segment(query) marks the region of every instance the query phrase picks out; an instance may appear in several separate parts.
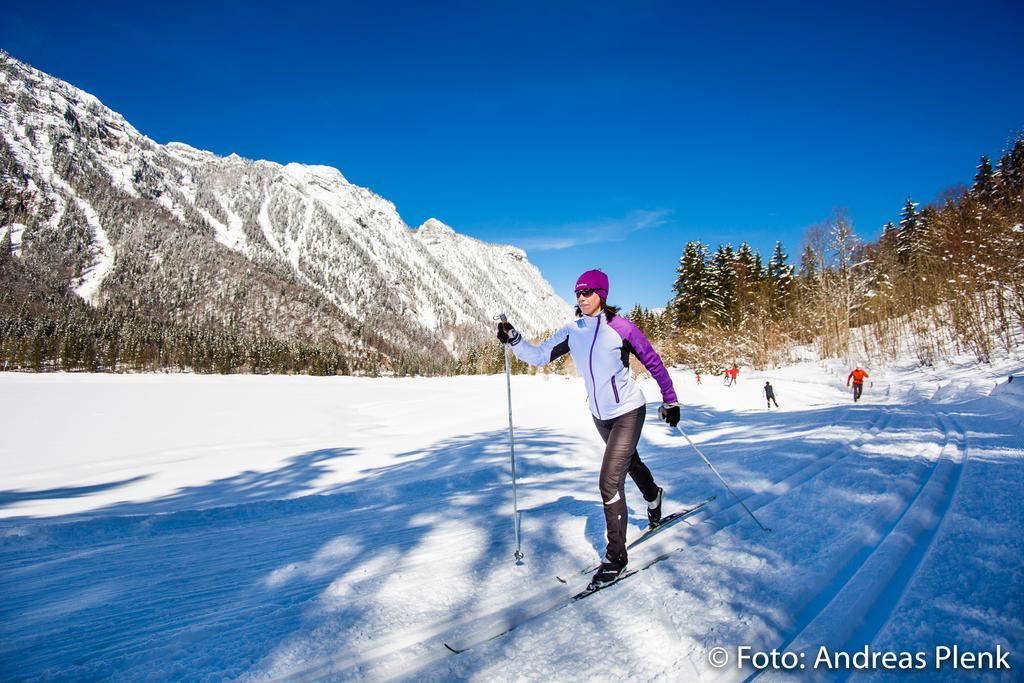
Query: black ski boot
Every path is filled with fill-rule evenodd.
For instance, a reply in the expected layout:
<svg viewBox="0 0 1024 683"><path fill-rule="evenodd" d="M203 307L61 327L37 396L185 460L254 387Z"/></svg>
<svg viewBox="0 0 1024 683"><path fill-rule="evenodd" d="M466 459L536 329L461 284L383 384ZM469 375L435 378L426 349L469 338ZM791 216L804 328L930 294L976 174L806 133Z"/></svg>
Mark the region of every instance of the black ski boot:
<svg viewBox="0 0 1024 683"><path fill-rule="evenodd" d="M587 591L592 591L597 590L615 582L626 568L626 564L614 562L604 561L593 577L588 587Z"/></svg>
<svg viewBox="0 0 1024 683"><path fill-rule="evenodd" d="M648 513L649 527L654 528L660 524L662 517L662 504L664 489L659 487L657 495L654 501L649 501L647 515Z"/></svg>

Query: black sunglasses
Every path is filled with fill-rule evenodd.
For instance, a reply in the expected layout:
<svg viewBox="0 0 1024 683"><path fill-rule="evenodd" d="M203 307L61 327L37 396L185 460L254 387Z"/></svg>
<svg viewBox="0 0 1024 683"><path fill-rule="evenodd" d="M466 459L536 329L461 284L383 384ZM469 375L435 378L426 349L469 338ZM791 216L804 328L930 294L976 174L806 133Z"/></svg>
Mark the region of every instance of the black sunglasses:
<svg viewBox="0 0 1024 683"><path fill-rule="evenodd" d="M580 296L588 297L597 290L590 288L586 288L582 289L579 289L574 292L577 298Z"/></svg>

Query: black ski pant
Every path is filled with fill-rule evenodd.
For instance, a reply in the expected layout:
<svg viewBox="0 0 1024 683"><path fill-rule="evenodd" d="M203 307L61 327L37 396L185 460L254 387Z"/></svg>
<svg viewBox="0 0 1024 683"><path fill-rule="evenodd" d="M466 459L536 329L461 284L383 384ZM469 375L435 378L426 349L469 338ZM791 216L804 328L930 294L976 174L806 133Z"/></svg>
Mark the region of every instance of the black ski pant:
<svg viewBox="0 0 1024 683"><path fill-rule="evenodd" d="M771 407L771 403L773 402L775 403L775 407L778 408L779 407L777 401L772 393L771 395L767 395L767 407L769 408Z"/></svg>
<svg viewBox="0 0 1024 683"><path fill-rule="evenodd" d="M853 383L853 393L854 401L857 402L862 395L863 387L863 383Z"/></svg>
<svg viewBox="0 0 1024 683"><path fill-rule="evenodd" d="M623 564L627 563L626 537L628 514L624 491L625 477L628 473L640 490L647 502L654 501L658 494L658 487L648 467L642 462L636 448L645 419L646 406L641 407L610 420L594 419L595 424L606 446L600 474L599 487L604 505L608 544L606 554L607 561Z"/></svg>

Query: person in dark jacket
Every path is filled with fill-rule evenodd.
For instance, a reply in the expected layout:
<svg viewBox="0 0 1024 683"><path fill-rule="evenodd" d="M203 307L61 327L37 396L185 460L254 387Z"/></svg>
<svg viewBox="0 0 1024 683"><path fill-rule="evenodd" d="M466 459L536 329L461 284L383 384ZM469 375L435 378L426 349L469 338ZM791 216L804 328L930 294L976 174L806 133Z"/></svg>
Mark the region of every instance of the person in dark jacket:
<svg viewBox="0 0 1024 683"><path fill-rule="evenodd" d="M767 406L769 410L773 401L777 409L779 407L777 401L775 397L774 390L772 386L769 381L766 381L763 391L767 401L768 405Z"/></svg>
<svg viewBox="0 0 1024 683"><path fill-rule="evenodd" d="M627 565L626 539L628 512L625 500L625 478L628 473L645 498L649 524L654 527L661 521L663 492L640 457L637 448L646 413L646 399L629 372L629 354L636 356L657 382L662 396L661 417L674 428L680 420L680 409L672 381L660 357L640 330L629 320L618 315L618 308L607 305L609 282L606 274L596 269L581 274L576 283L577 318L560 329L547 340L537 345L529 343L507 322L499 323L497 336L500 342L510 344L513 352L520 360L535 366L547 364L568 353L583 378L594 423L606 445L599 480L599 488L603 503L608 544L604 560L592 580L591 587L596 588L615 581Z"/></svg>

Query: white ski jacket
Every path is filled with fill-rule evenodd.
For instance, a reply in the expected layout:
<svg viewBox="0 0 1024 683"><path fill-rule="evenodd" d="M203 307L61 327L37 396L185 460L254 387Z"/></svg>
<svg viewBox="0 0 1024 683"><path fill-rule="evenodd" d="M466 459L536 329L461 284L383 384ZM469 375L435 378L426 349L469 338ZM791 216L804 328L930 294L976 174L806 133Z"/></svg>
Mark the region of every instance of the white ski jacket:
<svg viewBox="0 0 1024 683"><path fill-rule="evenodd" d="M518 332L512 334L509 341L517 358L531 365L544 365L569 352L585 383L590 410L596 418L604 420L612 419L646 404L646 399L628 371L628 355L633 353L658 382L664 403L675 403L677 399L671 379L661 359L641 331L629 320L620 316L607 320L603 311L595 316L583 316L566 325L545 341L537 345L523 341Z"/></svg>

